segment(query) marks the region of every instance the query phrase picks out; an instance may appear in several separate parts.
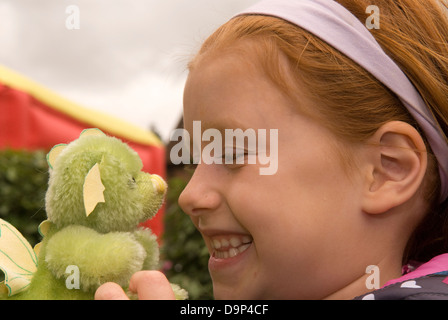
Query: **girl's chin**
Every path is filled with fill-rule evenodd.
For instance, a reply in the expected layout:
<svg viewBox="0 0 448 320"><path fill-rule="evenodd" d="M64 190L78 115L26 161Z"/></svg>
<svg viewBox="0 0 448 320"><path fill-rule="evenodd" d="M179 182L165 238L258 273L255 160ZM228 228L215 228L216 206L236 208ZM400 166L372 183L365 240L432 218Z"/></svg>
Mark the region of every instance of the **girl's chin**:
<svg viewBox="0 0 448 320"><path fill-rule="evenodd" d="M236 293L240 291L236 288L244 286L247 281L252 281L250 270L253 270L252 262L254 247L252 243L243 251L233 256L223 257L225 255L213 253L210 257L208 266L211 277L213 281L214 293L216 299L240 299L235 296Z"/></svg>

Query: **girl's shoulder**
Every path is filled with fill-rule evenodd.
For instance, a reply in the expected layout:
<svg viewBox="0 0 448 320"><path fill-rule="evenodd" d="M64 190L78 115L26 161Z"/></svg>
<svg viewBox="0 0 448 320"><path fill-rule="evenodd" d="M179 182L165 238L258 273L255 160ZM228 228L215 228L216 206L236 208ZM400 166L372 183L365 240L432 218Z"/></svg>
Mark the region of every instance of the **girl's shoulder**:
<svg viewBox="0 0 448 320"><path fill-rule="evenodd" d="M392 280L388 282L381 288L375 291L356 297L355 300L448 300L448 254L442 254L432 259L428 262L423 264L414 270L397 279Z"/></svg>

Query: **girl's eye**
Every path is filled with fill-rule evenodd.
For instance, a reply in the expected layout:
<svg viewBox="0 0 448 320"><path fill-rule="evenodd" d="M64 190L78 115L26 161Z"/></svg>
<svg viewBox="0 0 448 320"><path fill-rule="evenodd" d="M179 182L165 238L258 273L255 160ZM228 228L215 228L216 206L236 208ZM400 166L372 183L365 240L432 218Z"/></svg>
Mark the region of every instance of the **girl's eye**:
<svg viewBox="0 0 448 320"><path fill-rule="evenodd" d="M245 162L245 158L248 154L247 150L242 149L226 148L223 155L222 156L223 164L244 164Z"/></svg>
<svg viewBox="0 0 448 320"><path fill-rule="evenodd" d="M225 153L222 158L223 158L225 164L236 164L241 162L241 164L244 163L244 159L243 159L247 154L243 152L233 152L231 153Z"/></svg>
<svg viewBox="0 0 448 320"><path fill-rule="evenodd" d="M129 187L134 188L136 187L136 181L134 177L131 177L128 181L128 183Z"/></svg>

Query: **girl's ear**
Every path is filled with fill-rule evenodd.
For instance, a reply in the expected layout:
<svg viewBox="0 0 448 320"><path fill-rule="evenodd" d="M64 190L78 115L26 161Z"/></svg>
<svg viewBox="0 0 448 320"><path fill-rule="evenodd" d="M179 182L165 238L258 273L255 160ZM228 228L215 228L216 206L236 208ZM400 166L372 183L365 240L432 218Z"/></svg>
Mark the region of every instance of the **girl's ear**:
<svg viewBox="0 0 448 320"><path fill-rule="evenodd" d="M418 191L424 178L427 166L427 156L426 147L423 140L417 130L409 124L399 121L394 121L383 124L371 138L369 144L375 145L369 151L367 170L368 177L363 194L363 211L372 214L377 214L385 212L406 202Z"/></svg>

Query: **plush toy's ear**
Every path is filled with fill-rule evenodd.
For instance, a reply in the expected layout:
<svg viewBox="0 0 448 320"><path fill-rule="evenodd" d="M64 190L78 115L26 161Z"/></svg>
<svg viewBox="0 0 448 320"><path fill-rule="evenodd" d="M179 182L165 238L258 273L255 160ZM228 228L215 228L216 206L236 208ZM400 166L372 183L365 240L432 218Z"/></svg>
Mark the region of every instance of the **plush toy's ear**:
<svg viewBox="0 0 448 320"><path fill-rule="evenodd" d="M105 189L104 185L102 184L100 172L99 163L96 163L89 171L85 178L83 189L83 193L84 205L87 217L92 213L98 203L105 202L105 200L103 192Z"/></svg>
<svg viewBox="0 0 448 320"><path fill-rule="evenodd" d="M105 136L105 135L100 129L94 128L88 128L90 129L85 129L81 132L80 137L91 136L91 135L100 136Z"/></svg>
<svg viewBox="0 0 448 320"><path fill-rule="evenodd" d="M50 168L53 169L53 167L57 158L60 154L67 146L67 144L58 144L53 147L47 155L47 162Z"/></svg>

